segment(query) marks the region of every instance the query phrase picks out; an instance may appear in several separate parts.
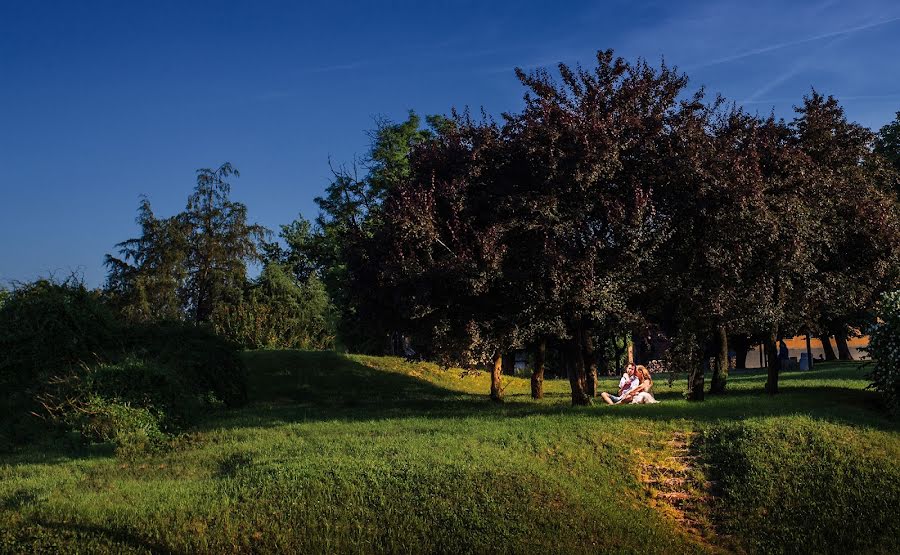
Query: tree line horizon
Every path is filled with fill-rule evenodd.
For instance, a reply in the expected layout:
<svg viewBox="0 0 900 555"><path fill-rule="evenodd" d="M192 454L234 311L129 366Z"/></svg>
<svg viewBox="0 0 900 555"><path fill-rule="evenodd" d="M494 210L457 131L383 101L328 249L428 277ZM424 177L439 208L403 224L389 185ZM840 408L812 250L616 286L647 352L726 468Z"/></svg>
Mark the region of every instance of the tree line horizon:
<svg viewBox="0 0 900 555"><path fill-rule="evenodd" d="M117 244L118 256L107 255L103 296L129 321L181 320L205 325L245 347L334 348L381 354L414 350L419 357L464 367L487 366L492 374L490 398L503 400L501 377L516 349L533 353L532 397L542 398L544 367L552 358L569 378L573 405L589 404L597 392L598 368L608 368L632 342L638 359L645 362L651 338L664 338L664 351L653 354L689 378L687 397L695 401L727 390L729 346L742 353L761 343L768 354L767 393L778 393L777 340L794 335L834 336L841 351L852 329L866 330L876 323L884 295L900 286L900 114L877 133L847 119L837 99L812 90L796 107L793 120L753 114L719 96L687 92L688 77L673 67L624 60L608 50L598 52L593 67L558 65L557 72L515 70L525 90L524 109L494 118L457 110L421 118L411 110L405 122L377 121L369 154L362 163L332 168L333 180L316 202L320 212L313 222L301 217L280 227L279 242L268 229L247 221L246 206L229 199L230 179L240 174L230 163L197 172L197 184L183 212L168 218L157 217L145 197L138 208L139 237ZM896 371L876 364L871 377L877 388L896 400ZM251 280L246 269L253 261L263 264L259 276Z"/></svg>

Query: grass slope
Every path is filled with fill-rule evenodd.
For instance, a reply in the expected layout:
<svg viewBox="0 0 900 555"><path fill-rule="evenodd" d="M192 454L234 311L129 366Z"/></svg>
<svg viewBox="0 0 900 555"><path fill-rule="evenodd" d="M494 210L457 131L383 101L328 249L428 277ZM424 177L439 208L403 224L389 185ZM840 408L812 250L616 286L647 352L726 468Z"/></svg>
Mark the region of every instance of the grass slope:
<svg viewBox="0 0 900 555"><path fill-rule="evenodd" d="M878 413L861 370L854 364L822 365L817 371L783 375L783 392L774 399L760 394L765 377L755 372L732 376L726 396L691 405L680 398L685 384L657 385L659 406L568 407L568 382L548 380L546 400L531 401L527 379L505 378L507 403L498 405L487 402L488 376L387 358L284 351L257 351L244 354L252 374L251 405L214 416L166 453L127 459L113 457L108 447L40 446L0 458L0 552L315 552L574 553L599 551L681 553L716 551L899 551L896 508L900 500L900 427ZM703 502L693 508L698 529L689 534L678 521L679 507L660 502L654 485L641 478L673 464L672 437L691 437L691 452L701 455L684 490ZM718 482L718 496L706 500L707 478Z"/></svg>

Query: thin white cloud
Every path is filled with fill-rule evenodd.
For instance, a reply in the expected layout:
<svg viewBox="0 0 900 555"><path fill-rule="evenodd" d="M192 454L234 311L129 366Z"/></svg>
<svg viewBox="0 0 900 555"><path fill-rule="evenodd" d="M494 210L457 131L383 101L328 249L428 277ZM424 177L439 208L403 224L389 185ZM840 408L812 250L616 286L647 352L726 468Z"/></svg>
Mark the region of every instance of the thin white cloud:
<svg viewBox="0 0 900 555"><path fill-rule="evenodd" d="M848 101L862 101L871 100L875 101L882 100L891 100L900 99L900 92L896 93L871 95L843 95L831 93L841 102ZM780 98L775 98L741 101L745 104L774 104L790 102L797 102L797 97L784 97Z"/></svg>
<svg viewBox="0 0 900 555"><path fill-rule="evenodd" d="M773 79L768 80L765 84L748 96L742 103L752 103L784 83L806 71L815 65L815 61L822 58L825 52L834 46L847 41L849 36L848 34L843 34L831 40L826 44L805 55L800 57L786 70Z"/></svg>
<svg viewBox="0 0 900 555"><path fill-rule="evenodd" d="M688 70L702 68L734 61L778 50L785 48L830 38L838 37L866 30L900 21L900 16L871 23L813 36L793 41L783 42L749 50L736 54L719 58L687 67Z"/></svg>

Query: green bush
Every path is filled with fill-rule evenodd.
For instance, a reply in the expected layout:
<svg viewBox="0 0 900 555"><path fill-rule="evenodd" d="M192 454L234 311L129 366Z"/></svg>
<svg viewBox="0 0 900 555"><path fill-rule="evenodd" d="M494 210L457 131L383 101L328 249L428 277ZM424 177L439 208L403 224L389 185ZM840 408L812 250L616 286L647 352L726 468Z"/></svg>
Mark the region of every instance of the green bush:
<svg viewBox="0 0 900 555"><path fill-rule="evenodd" d="M0 413L0 450L45 435L48 429L80 432L84 438L94 441L113 441L121 448L128 444L135 450L158 442L160 433L179 431L191 422L203 407L241 404L246 398L246 371L235 344L215 335L210 329L179 322L125 326L97 293L87 290L81 283L40 280L11 291L0 308Z"/></svg>
<svg viewBox="0 0 900 555"><path fill-rule="evenodd" d="M160 428L167 432L179 431L192 422L201 410L205 402L204 395L193 390L182 375L169 366L131 356L117 363L102 364L92 369L87 380L86 391L102 398L136 407L144 407L154 415Z"/></svg>
<svg viewBox="0 0 900 555"><path fill-rule="evenodd" d="M868 349L869 356L873 359L874 369L869 376L872 381L871 387L883 394L888 409L896 414L900 408L900 290L882 295L879 317L882 320L869 330L870 339Z"/></svg>
<svg viewBox="0 0 900 555"><path fill-rule="evenodd" d="M897 517L897 508L900 504L900 461L895 454L880 452L889 445L887 439L878 437L878 432L864 432L874 437L859 438L858 431L838 425L795 416L776 420L751 421L712 428L704 433L702 448L721 485L723 495L717 516L721 530L732 536L746 538L748 544L740 547L751 552L770 553L848 553L869 551L876 547L887 552L900 552L900 521Z"/></svg>
<svg viewBox="0 0 900 555"><path fill-rule="evenodd" d="M181 322L165 322L161 323L136 325L126 331L126 347L135 356L169 368L179 376L188 392L213 402L219 401L230 407L242 405L247 400L247 373L246 368L238 353L239 346L231 341L216 334L209 328Z"/></svg>
<svg viewBox="0 0 900 555"><path fill-rule="evenodd" d="M82 284L71 280L59 284L45 279L18 287L9 294L0 309L0 392L0 422L10 440L20 442L36 434L41 427L31 413L42 413L43 407L38 401L59 395L61 386L89 365L109 359L116 348L119 329L113 313L104 304L99 295L86 289Z"/></svg>
<svg viewBox="0 0 900 555"><path fill-rule="evenodd" d="M248 290L240 303L224 306L217 312L214 322L216 332L232 339L245 348L287 348L309 350L326 350L334 348L335 338L334 310L323 284L313 273L305 282L298 282L278 264L267 264L252 288Z"/></svg>
<svg viewBox="0 0 900 555"><path fill-rule="evenodd" d="M159 415L144 407L135 407L123 402L107 399L94 395L78 405L77 410L69 411L66 415L70 429L79 432L87 439L94 441L113 442L119 452L130 454L147 451L164 445L167 436L159 427Z"/></svg>

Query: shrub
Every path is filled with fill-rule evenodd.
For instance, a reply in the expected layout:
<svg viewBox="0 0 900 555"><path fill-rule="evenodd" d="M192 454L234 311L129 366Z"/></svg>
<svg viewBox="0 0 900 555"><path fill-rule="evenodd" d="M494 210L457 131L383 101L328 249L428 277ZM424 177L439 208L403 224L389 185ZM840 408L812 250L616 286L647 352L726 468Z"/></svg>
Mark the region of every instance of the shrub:
<svg viewBox="0 0 900 555"><path fill-rule="evenodd" d="M869 330L870 340L867 353L874 359L874 368L869 376L872 381L871 387L883 394L889 410L895 413L900 409L900 291L884 294L881 299L879 316L881 320Z"/></svg>
<svg viewBox="0 0 900 555"><path fill-rule="evenodd" d="M195 419L204 404L203 395L193 390L182 375L169 366L131 356L119 362L99 365L90 372L86 387L86 394L98 396L131 406L147 408L156 419L161 430L168 432L179 431Z"/></svg>
<svg viewBox="0 0 900 555"><path fill-rule="evenodd" d="M210 328L181 322L165 322L163 323L138 325L128 329L126 333L126 346L133 355L166 367L177 373L185 387L195 395L214 401L220 401L230 407L242 405L247 399L247 369L238 354L239 346L231 341L215 334Z"/></svg>
<svg viewBox="0 0 900 555"><path fill-rule="evenodd" d="M10 292L0 309L0 389L3 393L0 403L0 420L12 440L21 441L32 435L39 429L30 414L43 412L38 400L56 394L63 383L70 383L73 374L78 374L89 365L109 359L117 342L119 328L112 312L104 304L99 295L86 289L82 284L73 280L58 283L47 280L40 280L20 287Z"/></svg>
<svg viewBox="0 0 900 555"><path fill-rule="evenodd" d="M322 282L312 273L305 282L296 282L279 264L268 264L252 288L248 290L240 303L221 307L214 320L216 332L232 339L245 348L290 348L308 350L328 350L334 347L335 338L334 311Z"/></svg>
<svg viewBox="0 0 900 555"><path fill-rule="evenodd" d="M0 309L0 415L0 448L29 441L49 428L80 432L86 439L113 442L138 449L158 442L159 434L183 429L205 405L240 405L246 398L246 371L235 344L216 336L210 329L183 323L162 323L125 327L97 292L88 291L82 284L71 280L62 283L42 280L18 287L8 295Z"/></svg>
<svg viewBox="0 0 900 555"><path fill-rule="evenodd" d="M94 394L72 410L67 412L66 417L69 429L80 432L85 438L94 441L114 442L118 450L124 454L134 454L158 448L164 444L167 436L160 428L158 415L146 407L135 407L121 401L105 399Z"/></svg>

